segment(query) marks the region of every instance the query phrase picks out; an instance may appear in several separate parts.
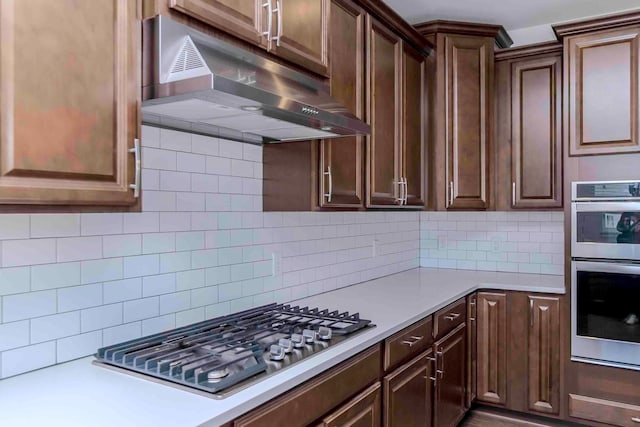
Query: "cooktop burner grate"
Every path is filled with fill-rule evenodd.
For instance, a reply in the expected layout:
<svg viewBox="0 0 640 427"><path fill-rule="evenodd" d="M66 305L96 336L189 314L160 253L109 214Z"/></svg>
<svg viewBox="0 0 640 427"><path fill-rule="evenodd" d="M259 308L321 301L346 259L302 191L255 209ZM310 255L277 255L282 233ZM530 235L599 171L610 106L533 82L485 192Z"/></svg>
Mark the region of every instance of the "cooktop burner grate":
<svg viewBox="0 0 640 427"><path fill-rule="evenodd" d="M246 382L251 378L272 373L341 341L353 333L373 326L369 320L360 319L359 314L279 304L274 303L245 311L197 323L165 332L101 348L97 351L96 358L101 363L140 373L181 385L216 394Z"/></svg>

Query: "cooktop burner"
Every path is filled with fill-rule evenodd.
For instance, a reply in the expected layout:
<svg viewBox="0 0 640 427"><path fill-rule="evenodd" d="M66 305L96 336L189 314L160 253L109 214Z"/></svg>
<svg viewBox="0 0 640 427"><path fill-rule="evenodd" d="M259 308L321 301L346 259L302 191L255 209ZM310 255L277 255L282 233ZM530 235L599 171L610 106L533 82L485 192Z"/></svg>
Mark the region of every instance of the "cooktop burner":
<svg viewBox="0 0 640 427"><path fill-rule="evenodd" d="M205 321L188 326L98 349L96 356L99 363L160 379L176 384L211 393L215 397L221 398L248 385L254 381L321 351L344 340L353 334L373 326L369 320L360 319L359 315L319 309L279 304L271 304L231 315Z"/></svg>

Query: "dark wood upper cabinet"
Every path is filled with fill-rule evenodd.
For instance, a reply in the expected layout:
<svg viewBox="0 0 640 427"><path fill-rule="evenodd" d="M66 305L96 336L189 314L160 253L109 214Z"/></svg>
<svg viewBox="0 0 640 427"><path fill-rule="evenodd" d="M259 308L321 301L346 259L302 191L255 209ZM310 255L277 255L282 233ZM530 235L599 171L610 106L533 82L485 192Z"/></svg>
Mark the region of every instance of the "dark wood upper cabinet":
<svg viewBox="0 0 640 427"><path fill-rule="evenodd" d="M491 128L490 124L492 97L491 78L493 67L493 39L446 35L445 40L446 84L446 165L449 195L448 208L485 209L489 206L489 155Z"/></svg>
<svg viewBox="0 0 640 427"><path fill-rule="evenodd" d="M367 138L367 152L366 156L367 176L366 180L367 194L367 207L388 207L401 204L401 192L400 173L401 169L400 148L401 79L402 41L397 35L371 17L367 15L367 108L367 118L371 128L371 133Z"/></svg>
<svg viewBox="0 0 640 427"><path fill-rule="evenodd" d="M267 48L268 42L267 38L263 33L266 29L268 14L265 0L170 0L169 7L177 10L253 44Z"/></svg>
<svg viewBox="0 0 640 427"><path fill-rule="evenodd" d="M562 56L561 45L556 42L538 46L510 49L496 53L496 140L497 164L496 209L506 210L514 208L535 209L562 208Z"/></svg>
<svg viewBox="0 0 640 427"><path fill-rule="evenodd" d="M436 364L436 381L434 405L434 425L440 427L456 427L466 412L465 400L466 380L466 326L464 322L449 334L434 344Z"/></svg>
<svg viewBox="0 0 640 427"><path fill-rule="evenodd" d="M559 37L563 38L564 48L565 80L565 137L568 144L570 156L623 153L640 151L638 129L639 109L638 86L639 73L640 25L601 31L582 25L583 30L576 29L572 24L553 27ZM608 24L604 18L600 28L606 28ZM620 25L614 21L611 26Z"/></svg>
<svg viewBox="0 0 640 427"><path fill-rule="evenodd" d="M334 98L341 102L358 118L364 119L364 103L365 59L364 40L365 12L348 0L333 0L331 6L331 27L329 43L330 58L331 93ZM358 208L363 206L364 150L364 137L350 137L326 140L320 142L319 193L319 206L324 208L329 207L347 207Z"/></svg>
<svg viewBox="0 0 640 427"><path fill-rule="evenodd" d="M328 63L329 15L329 6L330 0L266 0L271 1L273 10L272 27L273 39L269 47L272 52L282 58L295 63L305 68L320 74L326 74Z"/></svg>
<svg viewBox="0 0 640 427"><path fill-rule="evenodd" d="M129 186L136 181L133 154L129 152L139 134L139 113L141 78L140 48L141 22L141 7L139 1L115 0L96 2L16 0L7 0L0 3L0 148L1 152L0 187L0 204L61 205L133 205L137 200Z"/></svg>
<svg viewBox="0 0 640 427"><path fill-rule="evenodd" d="M409 45L404 42L402 52L402 109L401 166L402 196L405 200L405 205L425 206L425 177L427 173L425 158L426 153L424 119L426 113L425 106L425 57Z"/></svg>
<svg viewBox="0 0 640 427"><path fill-rule="evenodd" d="M432 407L433 393L434 363L433 353L430 349L412 361L400 367L385 377L383 381L385 409L383 426L388 427L430 427L432 423Z"/></svg>
<svg viewBox="0 0 640 427"><path fill-rule="evenodd" d="M329 0L170 0L169 7L191 16L216 28L269 51L310 71L323 75L327 75L328 63Z"/></svg>
<svg viewBox="0 0 640 427"><path fill-rule="evenodd" d="M430 164L426 181L429 186L429 205L436 210L452 209L483 210L493 207L492 170L492 140L494 93L494 46L497 42L509 45L508 35L501 26L443 21L434 21L416 25L416 29L435 45L435 54L428 57L427 70L427 81L432 83L434 89L428 97L428 121Z"/></svg>
<svg viewBox="0 0 640 427"><path fill-rule="evenodd" d="M477 297L477 399L479 401L502 405L506 404L507 386L507 294L502 293L478 292Z"/></svg>
<svg viewBox="0 0 640 427"><path fill-rule="evenodd" d="M334 412L325 417L317 427L341 427L345 426L354 427L380 427L381 423L381 390L380 381L376 383L364 391Z"/></svg>
<svg viewBox="0 0 640 427"><path fill-rule="evenodd" d="M528 296L530 311L529 315L530 325L528 337L528 368L529 410L549 414L559 414L560 400L560 297Z"/></svg>

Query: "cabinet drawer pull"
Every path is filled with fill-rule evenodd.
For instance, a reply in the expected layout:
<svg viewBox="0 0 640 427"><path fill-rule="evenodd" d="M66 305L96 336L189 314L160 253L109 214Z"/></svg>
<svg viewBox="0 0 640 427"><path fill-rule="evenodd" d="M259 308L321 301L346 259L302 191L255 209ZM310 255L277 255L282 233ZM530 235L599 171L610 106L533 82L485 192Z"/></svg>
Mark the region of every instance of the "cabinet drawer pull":
<svg viewBox="0 0 640 427"><path fill-rule="evenodd" d="M459 313L450 313L446 315L443 317L447 320L453 321L453 320L457 319L460 315Z"/></svg>
<svg viewBox="0 0 640 427"><path fill-rule="evenodd" d="M632 422L636 423L640 423L640 417L632 417L631 420Z"/></svg>
<svg viewBox="0 0 640 427"><path fill-rule="evenodd" d="M129 184L129 188L134 191L134 197L138 199L140 192L141 169L140 150L140 141L136 138L134 141L134 147L128 150L128 151L134 155L135 167L135 180L133 184Z"/></svg>
<svg viewBox="0 0 640 427"><path fill-rule="evenodd" d="M411 340L405 340L401 341L401 343L409 346L410 347L411 347L420 341L425 337L422 336L410 336Z"/></svg>

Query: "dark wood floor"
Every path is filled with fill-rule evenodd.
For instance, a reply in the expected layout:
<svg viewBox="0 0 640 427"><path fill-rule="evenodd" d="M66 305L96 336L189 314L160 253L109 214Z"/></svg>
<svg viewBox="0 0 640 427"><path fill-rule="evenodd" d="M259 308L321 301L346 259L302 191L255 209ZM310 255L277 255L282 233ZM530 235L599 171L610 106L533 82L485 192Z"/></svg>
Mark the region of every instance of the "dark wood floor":
<svg viewBox="0 0 640 427"><path fill-rule="evenodd" d="M469 413L469 415L461 422L460 427L554 427L559 424L532 422L534 421L519 421L508 418L499 414L486 413L478 410Z"/></svg>

